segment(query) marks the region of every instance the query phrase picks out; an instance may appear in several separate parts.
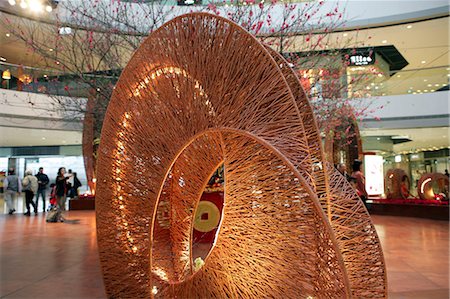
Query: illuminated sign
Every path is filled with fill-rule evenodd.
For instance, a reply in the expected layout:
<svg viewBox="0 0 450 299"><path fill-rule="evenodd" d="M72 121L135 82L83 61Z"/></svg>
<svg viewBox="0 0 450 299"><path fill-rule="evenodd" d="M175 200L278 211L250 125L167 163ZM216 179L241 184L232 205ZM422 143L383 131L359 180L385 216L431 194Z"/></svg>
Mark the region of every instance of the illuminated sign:
<svg viewBox="0 0 450 299"><path fill-rule="evenodd" d="M373 50L372 49L364 48L365 49L360 49L355 51L351 51L353 52L345 55L345 59L348 61L348 65L351 66L357 66L374 65L375 63L375 54Z"/></svg>
<svg viewBox="0 0 450 299"><path fill-rule="evenodd" d="M384 186L383 163L383 157L375 155L366 155L364 158L364 166L366 189L368 195L379 195L384 193Z"/></svg>

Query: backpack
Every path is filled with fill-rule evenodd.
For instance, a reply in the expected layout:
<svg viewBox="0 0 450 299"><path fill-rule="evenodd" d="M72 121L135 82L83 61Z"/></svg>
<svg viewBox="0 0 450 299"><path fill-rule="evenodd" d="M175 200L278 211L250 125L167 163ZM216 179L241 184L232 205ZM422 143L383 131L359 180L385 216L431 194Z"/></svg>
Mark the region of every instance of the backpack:
<svg viewBox="0 0 450 299"><path fill-rule="evenodd" d="M31 175L27 175L23 180L22 182L24 191L29 190L35 193L38 191L38 182L36 177Z"/></svg>

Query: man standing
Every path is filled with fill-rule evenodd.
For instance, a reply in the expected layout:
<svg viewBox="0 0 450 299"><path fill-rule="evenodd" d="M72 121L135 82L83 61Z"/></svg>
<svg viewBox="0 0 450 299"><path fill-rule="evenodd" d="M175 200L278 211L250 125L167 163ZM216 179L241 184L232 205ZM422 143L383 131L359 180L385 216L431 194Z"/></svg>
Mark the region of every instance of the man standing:
<svg viewBox="0 0 450 299"><path fill-rule="evenodd" d="M36 194L36 209L38 208L38 204L39 196L41 193L43 204L43 212L45 212L46 202L46 189L49 182L49 178L48 177L43 171L43 167L41 167L40 166L39 171L36 175L37 180L39 185L38 190Z"/></svg>
<svg viewBox="0 0 450 299"><path fill-rule="evenodd" d="M7 207L10 215L14 213L16 211L15 208L15 202L17 195L21 193L22 191L22 185L21 181L17 175L15 175L15 170L11 167L8 172L8 176L5 178L3 183L4 185L5 194L5 198L7 203Z"/></svg>

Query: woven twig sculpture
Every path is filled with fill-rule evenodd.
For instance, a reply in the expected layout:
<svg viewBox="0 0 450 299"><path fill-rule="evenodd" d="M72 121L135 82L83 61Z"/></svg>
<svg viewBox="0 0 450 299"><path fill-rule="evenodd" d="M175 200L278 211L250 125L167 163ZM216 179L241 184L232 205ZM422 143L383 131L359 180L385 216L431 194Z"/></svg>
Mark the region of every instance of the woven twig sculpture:
<svg viewBox="0 0 450 299"><path fill-rule="evenodd" d="M404 197L406 195L402 195L402 182L404 179L404 183L408 191L410 188L410 182L409 178L404 170L399 168L394 168L396 169L389 169L386 173L385 180L386 184L386 197L389 199L400 199Z"/></svg>
<svg viewBox="0 0 450 299"><path fill-rule="evenodd" d="M380 298L386 296L386 282L384 262L378 238L365 208L346 180L323 160L320 138L311 108L295 74L280 55L265 47L240 27L223 18L203 13L195 13L181 16L165 24L146 39L123 72L110 102L102 131L98 171L99 182L96 201L98 241L107 294L114 298L263 298L267 297L280 298ZM215 244L200 269L195 262L192 247L194 217L199 200L211 175L223 162L225 170L225 201L220 229Z"/></svg>
<svg viewBox="0 0 450 299"><path fill-rule="evenodd" d="M435 200L435 194L444 193L447 199L449 194L449 178L445 175L441 173L427 173L422 175L418 182L417 187L417 192L420 198L424 200Z"/></svg>

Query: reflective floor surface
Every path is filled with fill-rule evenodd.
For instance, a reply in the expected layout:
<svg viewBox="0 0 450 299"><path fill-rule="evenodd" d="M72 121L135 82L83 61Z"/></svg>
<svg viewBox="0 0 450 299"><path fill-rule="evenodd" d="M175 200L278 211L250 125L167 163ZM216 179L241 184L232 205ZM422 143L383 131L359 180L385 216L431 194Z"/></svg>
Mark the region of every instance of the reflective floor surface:
<svg viewBox="0 0 450 299"><path fill-rule="evenodd" d="M40 213L36 216L27 217L20 214L12 215L0 215L1 245L0 298L107 298L104 291L97 250L95 223L95 213L91 211L72 211L66 213L67 223L46 223L44 214ZM449 299L449 248L449 231L448 222L422 219L381 216L374 216L373 220L381 238L388 270L389 298L416 298Z"/></svg>

